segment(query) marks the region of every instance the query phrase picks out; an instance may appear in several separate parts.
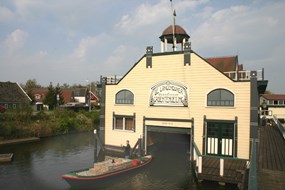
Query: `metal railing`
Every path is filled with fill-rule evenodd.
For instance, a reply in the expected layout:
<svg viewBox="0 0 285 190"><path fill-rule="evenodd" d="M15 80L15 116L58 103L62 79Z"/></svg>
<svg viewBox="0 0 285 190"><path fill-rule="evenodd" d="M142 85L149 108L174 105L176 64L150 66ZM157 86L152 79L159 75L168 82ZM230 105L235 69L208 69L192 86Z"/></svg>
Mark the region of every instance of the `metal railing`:
<svg viewBox="0 0 285 190"><path fill-rule="evenodd" d="M224 74L225 74L232 79L237 81L242 80L250 80L251 76L250 78L251 71L249 70L243 70L241 71L234 71L224 72ZM257 70L257 80L264 80L264 69L259 69L261 70Z"/></svg>
<svg viewBox="0 0 285 190"><path fill-rule="evenodd" d="M272 116L272 110L260 110L259 114L260 112L260 118L262 118L264 116Z"/></svg>
<svg viewBox="0 0 285 190"><path fill-rule="evenodd" d="M194 147L193 155L194 153L193 157L193 161L196 161L196 165L195 172L197 177L198 173L202 173L202 156L195 142L193 142L193 149ZM196 171L196 169L198 166L198 171Z"/></svg>
<svg viewBox="0 0 285 190"><path fill-rule="evenodd" d="M276 116L277 115L273 115L273 119L278 128L284 139L285 139L285 128L282 124L278 119Z"/></svg>

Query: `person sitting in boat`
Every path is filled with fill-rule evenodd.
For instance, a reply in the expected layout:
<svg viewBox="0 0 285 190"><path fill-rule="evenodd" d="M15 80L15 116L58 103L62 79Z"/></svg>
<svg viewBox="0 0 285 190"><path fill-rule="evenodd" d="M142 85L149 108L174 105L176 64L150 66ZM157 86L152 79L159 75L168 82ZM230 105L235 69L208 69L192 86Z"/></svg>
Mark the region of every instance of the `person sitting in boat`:
<svg viewBox="0 0 285 190"><path fill-rule="evenodd" d="M128 158L126 159L130 158L131 146L130 148L129 140L126 141L126 146L124 146L124 154L125 158Z"/></svg>

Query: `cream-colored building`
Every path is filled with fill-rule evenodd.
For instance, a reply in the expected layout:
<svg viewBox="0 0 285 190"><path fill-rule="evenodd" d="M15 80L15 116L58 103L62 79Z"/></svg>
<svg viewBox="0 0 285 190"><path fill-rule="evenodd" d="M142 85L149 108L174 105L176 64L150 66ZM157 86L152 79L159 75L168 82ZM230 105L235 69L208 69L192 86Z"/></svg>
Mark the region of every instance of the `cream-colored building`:
<svg viewBox="0 0 285 190"><path fill-rule="evenodd" d="M258 114L258 92L261 88L258 81L262 81L259 71L244 71L238 63L236 55L234 58L232 70L225 70L213 62L222 62L227 58L217 58L205 59L190 48L189 37L183 28L175 25L175 35L171 34L171 27L166 28L160 37L161 43L161 52L154 53L152 47L147 47L146 52L130 70L117 82L109 83L103 80L102 95L101 125L100 129L104 135L103 140L106 147L120 147L128 139L131 145L135 144L140 137L143 141L144 151L148 151L147 143L150 137L149 133L153 131L185 134L191 136L189 151L193 154L207 156L228 157L248 160L250 156L250 138L257 138ZM168 52L169 44L176 46ZM177 50L177 44L181 44L181 50Z"/></svg>
<svg viewBox="0 0 285 190"><path fill-rule="evenodd" d="M275 117L279 119L284 123L285 117L285 94L262 94L260 97L260 110L261 116L262 118L265 114L266 117L271 119L271 118Z"/></svg>

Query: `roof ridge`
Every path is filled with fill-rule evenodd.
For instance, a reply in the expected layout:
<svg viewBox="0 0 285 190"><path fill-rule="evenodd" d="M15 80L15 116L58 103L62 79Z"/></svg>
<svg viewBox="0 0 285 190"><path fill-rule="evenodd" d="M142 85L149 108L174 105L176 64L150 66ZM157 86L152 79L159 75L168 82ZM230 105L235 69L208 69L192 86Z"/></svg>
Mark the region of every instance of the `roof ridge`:
<svg viewBox="0 0 285 190"><path fill-rule="evenodd" d="M209 59L218 58L225 58L238 57L238 55L227 55L229 56L225 56L211 57L205 57L205 59Z"/></svg>

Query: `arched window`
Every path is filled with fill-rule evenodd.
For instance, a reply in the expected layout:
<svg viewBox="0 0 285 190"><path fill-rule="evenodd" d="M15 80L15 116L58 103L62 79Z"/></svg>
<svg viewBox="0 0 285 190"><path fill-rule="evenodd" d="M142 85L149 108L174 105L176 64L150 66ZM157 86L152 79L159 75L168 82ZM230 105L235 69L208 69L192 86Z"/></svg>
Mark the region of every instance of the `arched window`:
<svg viewBox="0 0 285 190"><path fill-rule="evenodd" d="M234 105L234 94L231 92L227 90L223 89L216 89L212 91L207 95L207 106L226 106L233 107Z"/></svg>
<svg viewBox="0 0 285 190"><path fill-rule="evenodd" d="M116 95L116 101L115 99L116 104L133 104L134 102L134 96L132 92L128 90L123 90L119 91Z"/></svg>

